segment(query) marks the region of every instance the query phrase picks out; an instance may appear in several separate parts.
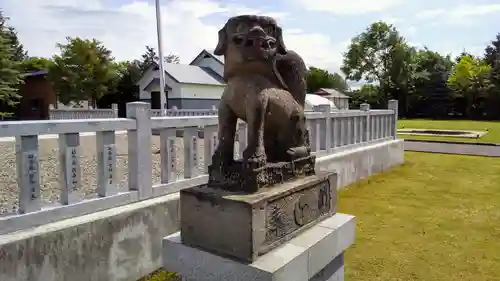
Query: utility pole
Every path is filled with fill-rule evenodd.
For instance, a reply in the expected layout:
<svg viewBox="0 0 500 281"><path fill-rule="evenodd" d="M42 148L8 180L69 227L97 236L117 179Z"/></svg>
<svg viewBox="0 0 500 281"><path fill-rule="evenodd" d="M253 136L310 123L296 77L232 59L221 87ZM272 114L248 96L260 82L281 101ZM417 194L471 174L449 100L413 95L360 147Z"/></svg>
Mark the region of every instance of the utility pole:
<svg viewBox="0 0 500 281"><path fill-rule="evenodd" d="M158 51L159 60L158 65L159 63L160 81L160 98L161 108L160 106L162 116L166 116L166 109L167 99L165 89L165 74L163 64L164 59L162 45L161 17L160 6L160 0L155 0L156 12L157 31Z"/></svg>

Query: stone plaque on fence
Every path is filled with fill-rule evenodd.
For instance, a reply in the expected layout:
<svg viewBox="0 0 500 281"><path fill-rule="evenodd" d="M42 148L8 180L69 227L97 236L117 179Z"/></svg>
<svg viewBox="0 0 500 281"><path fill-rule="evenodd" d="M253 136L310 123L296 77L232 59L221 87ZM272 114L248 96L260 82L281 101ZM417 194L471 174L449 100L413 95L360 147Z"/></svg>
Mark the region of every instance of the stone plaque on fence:
<svg viewBox="0 0 500 281"><path fill-rule="evenodd" d="M78 195L78 190L80 186L81 182L81 173L79 161L79 151L77 146L69 146L64 149L61 161L61 165L63 165L61 188L61 202L64 204L69 204L74 203L80 200L82 196Z"/></svg>
<svg viewBox="0 0 500 281"><path fill-rule="evenodd" d="M22 168L23 174L22 184L21 188L27 191L27 194L29 194L29 201L34 201L39 200L40 194L40 181L38 157L38 153L35 149L31 151L23 152L23 164Z"/></svg>
<svg viewBox="0 0 500 281"><path fill-rule="evenodd" d="M108 145L104 145L103 154L103 173L104 173L103 177L104 183L106 190L110 191L114 191L116 188L115 176L116 158L116 145L114 144L106 144Z"/></svg>

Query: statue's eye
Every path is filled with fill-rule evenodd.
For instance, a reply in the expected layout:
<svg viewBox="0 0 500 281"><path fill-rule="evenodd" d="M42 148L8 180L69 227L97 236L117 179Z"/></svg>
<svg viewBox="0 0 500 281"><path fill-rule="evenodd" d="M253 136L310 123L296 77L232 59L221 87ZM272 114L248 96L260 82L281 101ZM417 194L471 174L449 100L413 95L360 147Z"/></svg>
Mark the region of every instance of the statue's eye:
<svg viewBox="0 0 500 281"><path fill-rule="evenodd" d="M274 36L274 26L270 25L265 25L267 26L263 26L263 29L266 33L267 34L271 36Z"/></svg>
<svg viewBox="0 0 500 281"><path fill-rule="evenodd" d="M244 33L248 31L249 27L247 23L246 22L242 22L238 24L235 31L237 32L235 33Z"/></svg>

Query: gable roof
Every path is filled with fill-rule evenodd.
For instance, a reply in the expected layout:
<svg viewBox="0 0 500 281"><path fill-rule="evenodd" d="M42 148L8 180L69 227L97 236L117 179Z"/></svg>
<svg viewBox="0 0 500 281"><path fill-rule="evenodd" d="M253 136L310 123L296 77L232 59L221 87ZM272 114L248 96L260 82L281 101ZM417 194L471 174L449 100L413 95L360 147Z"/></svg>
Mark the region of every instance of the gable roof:
<svg viewBox="0 0 500 281"><path fill-rule="evenodd" d="M320 88L313 94L321 94L326 93L330 96L335 97L348 98L350 97L334 89L328 88Z"/></svg>
<svg viewBox="0 0 500 281"><path fill-rule="evenodd" d="M206 68L193 65L189 65L168 63L164 63L164 71L175 81L179 83L190 84L216 85L224 85L224 81L216 72Z"/></svg>
<svg viewBox="0 0 500 281"><path fill-rule="evenodd" d="M192 65L197 61L202 58L206 58L207 56L211 57L218 62L223 65L224 63L224 56L219 56L214 54L213 51L214 50L208 50L204 49L196 56L190 64L191 65Z"/></svg>

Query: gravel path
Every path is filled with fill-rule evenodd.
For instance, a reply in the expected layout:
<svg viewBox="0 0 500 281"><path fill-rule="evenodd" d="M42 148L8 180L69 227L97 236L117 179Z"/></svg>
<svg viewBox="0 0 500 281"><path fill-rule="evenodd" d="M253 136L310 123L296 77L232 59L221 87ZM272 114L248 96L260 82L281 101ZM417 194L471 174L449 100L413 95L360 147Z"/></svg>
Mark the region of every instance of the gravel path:
<svg viewBox="0 0 500 281"><path fill-rule="evenodd" d="M58 139L41 139L39 142L39 147L41 195L42 200L48 202L58 202L60 190L59 178ZM1 159L0 162L0 213L9 213L17 210L19 193L16 178L16 169L15 142L0 142ZM82 183L79 190L88 198L95 196L96 190L96 169L97 165L96 154L95 136L85 136L80 138L81 167L82 171ZM128 143L126 134L121 135L116 135L117 153L117 163L116 174L119 185L119 189L123 191L127 190L128 183L127 152ZM151 140L152 162L152 174L153 184L160 183L160 154L153 153L159 150L160 144L159 136L152 136ZM183 143L182 138L176 138L176 147L178 155L177 163L178 172L182 174L183 166ZM198 154L200 158L200 164L199 169L203 170L203 162L204 150L203 140L199 139Z"/></svg>

